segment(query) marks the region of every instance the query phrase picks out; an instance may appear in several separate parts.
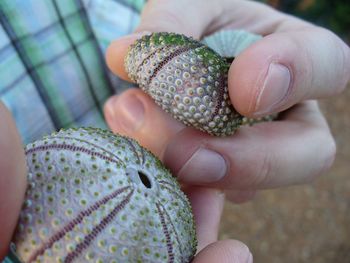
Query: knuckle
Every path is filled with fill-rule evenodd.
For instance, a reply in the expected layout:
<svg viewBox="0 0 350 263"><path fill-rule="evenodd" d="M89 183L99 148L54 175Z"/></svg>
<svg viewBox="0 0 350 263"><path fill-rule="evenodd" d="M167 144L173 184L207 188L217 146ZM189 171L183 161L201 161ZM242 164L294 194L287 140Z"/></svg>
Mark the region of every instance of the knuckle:
<svg viewBox="0 0 350 263"><path fill-rule="evenodd" d="M325 140L326 141L324 158L322 162L323 164L320 173L323 173L329 170L331 167L335 159L336 155L336 143L333 137L329 133L327 137Z"/></svg>
<svg viewBox="0 0 350 263"><path fill-rule="evenodd" d="M254 159L249 160L244 162L240 165L242 167L234 167L236 177L235 184L239 186L244 188L248 187L250 188L263 187L269 183L271 177L271 173L273 172L273 158L271 154L267 151L262 151L259 153L254 155ZM247 167L247 162L249 164Z"/></svg>
<svg viewBox="0 0 350 263"><path fill-rule="evenodd" d="M330 41L329 45L332 50L333 59L334 67L334 82L332 88L332 93L336 95L343 92L350 80L350 50L348 45L338 36L333 32L328 29L320 28L320 32L324 33L324 39L328 39Z"/></svg>
<svg viewBox="0 0 350 263"><path fill-rule="evenodd" d="M270 178L271 178L271 174L273 171L273 157L268 152L264 152L261 157L256 163L256 168L255 166L256 171L250 176L255 177L254 184L257 186L263 186L269 184Z"/></svg>
<svg viewBox="0 0 350 263"><path fill-rule="evenodd" d="M310 175L309 178L308 182L312 182L325 173L330 169L334 162L336 155L336 143L332 135L329 132L323 136L322 143L322 150L320 155L319 156L318 163L316 167Z"/></svg>

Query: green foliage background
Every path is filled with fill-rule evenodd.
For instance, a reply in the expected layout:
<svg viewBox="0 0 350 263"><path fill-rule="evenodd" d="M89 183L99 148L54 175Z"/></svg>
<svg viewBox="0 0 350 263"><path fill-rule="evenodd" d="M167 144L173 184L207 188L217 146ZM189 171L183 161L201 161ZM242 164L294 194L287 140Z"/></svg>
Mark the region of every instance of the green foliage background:
<svg viewBox="0 0 350 263"><path fill-rule="evenodd" d="M327 28L333 31L343 38L346 42L350 43L350 0L282 0L260 0L263 2L267 3L284 12L292 14L311 22Z"/></svg>

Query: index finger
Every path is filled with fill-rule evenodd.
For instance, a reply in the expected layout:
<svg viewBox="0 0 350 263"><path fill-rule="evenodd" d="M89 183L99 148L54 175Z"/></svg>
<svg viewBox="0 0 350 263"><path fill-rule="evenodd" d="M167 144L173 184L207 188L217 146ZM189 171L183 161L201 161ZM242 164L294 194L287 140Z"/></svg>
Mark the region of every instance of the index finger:
<svg viewBox="0 0 350 263"><path fill-rule="evenodd" d="M241 28L265 35L271 34L246 50L233 62L229 74L229 91L231 99L236 109L245 116L260 116L284 110L303 100L323 98L336 94L344 89L350 78L350 52L348 47L335 35L329 31L312 25L299 19L283 14L264 5L250 1L210 1L204 5L200 0L190 1L182 0L180 1L152 1L147 4L142 16L141 24L137 30L143 34L147 31L164 31L180 33L197 38L219 29L228 27ZM130 45L139 37L141 33L137 35L131 35L113 42L109 48L106 55L108 65L113 72L124 79L129 80L124 68L124 58Z"/></svg>
<svg viewBox="0 0 350 263"><path fill-rule="evenodd" d="M265 5L248 1L206 1L204 5L202 0L194 0L190 1L186 0L171 1L167 0L156 0L147 2L143 11L140 24L136 30L136 34L129 35L125 37L118 39L111 43L106 53L106 58L109 68L117 75L123 79L130 81L124 68L124 60L129 46L144 34L152 32L173 32L182 34L198 39L203 36L222 28L229 26L249 30L256 33L265 34L274 30L276 25L281 19L281 14L277 12ZM257 27L256 24L264 24L264 27ZM252 14L256 15L260 18L253 18ZM259 21L262 19L266 21Z"/></svg>

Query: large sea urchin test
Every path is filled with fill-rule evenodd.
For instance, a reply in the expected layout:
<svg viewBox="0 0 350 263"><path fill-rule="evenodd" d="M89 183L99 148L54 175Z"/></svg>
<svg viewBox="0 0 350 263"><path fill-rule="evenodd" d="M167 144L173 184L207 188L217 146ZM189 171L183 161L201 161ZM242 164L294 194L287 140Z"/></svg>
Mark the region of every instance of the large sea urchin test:
<svg viewBox="0 0 350 263"><path fill-rule="evenodd" d="M194 223L190 204L176 181L158 159L131 139L113 134L111 132L90 128L64 130L28 145L25 149L29 174L25 203L20 215L20 219L14 241L18 255L23 262L170 262L189 262L196 251L196 243Z"/></svg>
<svg viewBox="0 0 350 263"><path fill-rule="evenodd" d="M262 37L243 31L223 31L205 39L203 43L180 34L162 32L146 35L139 39L130 47L125 60L125 67L131 80L135 82L154 99L156 103L178 120L187 125L216 136L232 135L242 124L253 122L245 118L236 112L230 101L227 84L227 75L230 64L228 60L237 55L248 46ZM212 49L217 50L222 56Z"/></svg>

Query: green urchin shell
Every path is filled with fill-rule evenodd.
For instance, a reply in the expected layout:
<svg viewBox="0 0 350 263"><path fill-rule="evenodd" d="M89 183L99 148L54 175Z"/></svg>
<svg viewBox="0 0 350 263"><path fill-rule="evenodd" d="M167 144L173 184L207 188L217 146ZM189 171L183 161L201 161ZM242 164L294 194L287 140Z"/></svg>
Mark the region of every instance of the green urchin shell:
<svg viewBox="0 0 350 263"><path fill-rule="evenodd" d="M147 93L166 111L185 124L196 128L210 134L220 136L233 134L236 129L242 124L243 118L233 107L229 98L227 84L227 76L229 65L226 60L211 49L203 44L191 38L179 34L162 32L144 36L135 42L130 48L125 59L125 67L131 80L135 82Z"/></svg>
<svg viewBox="0 0 350 263"><path fill-rule="evenodd" d="M63 130L28 145L25 149L28 169L28 187L14 240L17 249L17 253L23 262L174 262L190 262L196 251L197 244L193 217L190 204L176 180L155 156L131 139L93 128L80 128Z"/></svg>
<svg viewBox="0 0 350 263"><path fill-rule="evenodd" d="M131 45L125 59L125 68L131 80L135 82L148 94L167 112L186 125L190 126L212 135L219 136L225 136L232 135L241 125L252 125L259 122L270 121L276 118L276 114L255 119L244 117L235 110L229 99L227 77L229 68L232 57L226 58L221 56L212 49L198 41L180 34L163 32L143 36ZM239 48L241 51L262 37L243 31L227 31L227 33L244 40L243 36L249 37L249 41L245 40Z"/></svg>

